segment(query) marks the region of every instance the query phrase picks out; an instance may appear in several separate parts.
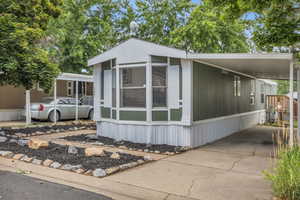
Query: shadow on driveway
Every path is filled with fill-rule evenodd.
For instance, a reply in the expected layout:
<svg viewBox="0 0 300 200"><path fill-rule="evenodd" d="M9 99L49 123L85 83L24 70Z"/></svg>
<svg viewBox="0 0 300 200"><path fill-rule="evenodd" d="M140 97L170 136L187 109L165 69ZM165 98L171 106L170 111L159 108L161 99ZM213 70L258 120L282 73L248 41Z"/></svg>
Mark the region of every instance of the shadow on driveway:
<svg viewBox="0 0 300 200"><path fill-rule="evenodd" d="M4 171L0 171L0 200L21 200L19 199L26 200L110 200L112 199L98 194L78 189L63 185L53 183L33 178L19 174Z"/></svg>

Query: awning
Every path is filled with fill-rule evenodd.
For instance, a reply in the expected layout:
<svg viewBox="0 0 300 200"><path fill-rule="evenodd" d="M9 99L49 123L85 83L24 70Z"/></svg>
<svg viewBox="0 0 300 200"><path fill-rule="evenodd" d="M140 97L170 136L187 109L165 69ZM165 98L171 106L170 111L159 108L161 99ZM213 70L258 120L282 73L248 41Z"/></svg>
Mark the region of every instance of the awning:
<svg viewBox="0 0 300 200"><path fill-rule="evenodd" d="M61 80L74 81L89 82L93 82L93 76L86 75L80 74L67 73L63 73L59 75L56 79L57 80Z"/></svg>
<svg viewBox="0 0 300 200"><path fill-rule="evenodd" d="M276 80L282 79L287 80L289 79L290 65L293 60L293 55L288 53L283 53L253 54L249 54L234 53L230 54L189 54L187 55L189 59L197 60L204 63L211 64L231 70L245 74L253 76L257 78L268 79L278 79ZM293 76L296 77L296 72Z"/></svg>

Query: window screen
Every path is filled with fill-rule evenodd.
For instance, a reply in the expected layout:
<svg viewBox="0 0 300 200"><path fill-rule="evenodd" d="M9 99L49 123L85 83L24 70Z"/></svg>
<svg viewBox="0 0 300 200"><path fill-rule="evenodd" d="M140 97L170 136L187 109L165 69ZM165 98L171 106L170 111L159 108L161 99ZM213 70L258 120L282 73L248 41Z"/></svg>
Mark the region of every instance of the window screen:
<svg viewBox="0 0 300 200"><path fill-rule="evenodd" d="M153 103L153 107L166 107L167 105L167 66L153 66L152 69L152 81Z"/></svg>
<svg viewBox="0 0 300 200"><path fill-rule="evenodd" d="M146 68L144 67L137 67L133 68L125 68L120 70L120 79L121 77L120 84L120 89L121 87L120 94L120 106L123 107L146 107Z"/></svg>

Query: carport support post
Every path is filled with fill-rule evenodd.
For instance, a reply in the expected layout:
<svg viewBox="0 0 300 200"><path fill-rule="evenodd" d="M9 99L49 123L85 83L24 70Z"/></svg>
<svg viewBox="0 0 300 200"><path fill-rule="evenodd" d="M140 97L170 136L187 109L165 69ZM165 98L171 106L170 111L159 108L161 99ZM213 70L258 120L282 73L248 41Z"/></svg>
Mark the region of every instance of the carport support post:
<svg viewBox="0 0 300 200"><path fill-rule="evenodd" d="M76 114L75 118L77 122L78 118L78 105L79 104L78 100L79 102L78 97L78 80L76 80Z"/></svg>
<svg viewBox="0 0 300 200"><path fill-rule="evenodd" d="M32 124L31 123L31 117L30 102L30 90L26 90L25 97L26 95L26 125Z"/></svg>
<svg viewBox="0 0 300 200"><path fill-rule="evenodd" d="M300 66L298 66L297 71L297 125L298 123L297 130L297 142L300 143L300 68L299 68Z"/></svg>
<svg viewBox="0 0 300 200"><path fill-rule="evenodd" d="M289 86L289 95L290 93L289 100L289 104L290 114L289 118L290 123L289 138L289 146L292 147L294 143L293 138L294 140L293 128L294 130L294 121L293 117L294 115L293 110L294 112L293 105L293 84L294 80L293 73L294 75L293 65L293 61L291 61L290 64L290 69Z"/></svg>
<svg viewBox="0 0 300 200"><path fill-rule="evenodd" d="M54 92L53 90L54 94L54 124L56 124L57 120L57 81L58 80L54 79Z"/></svg>

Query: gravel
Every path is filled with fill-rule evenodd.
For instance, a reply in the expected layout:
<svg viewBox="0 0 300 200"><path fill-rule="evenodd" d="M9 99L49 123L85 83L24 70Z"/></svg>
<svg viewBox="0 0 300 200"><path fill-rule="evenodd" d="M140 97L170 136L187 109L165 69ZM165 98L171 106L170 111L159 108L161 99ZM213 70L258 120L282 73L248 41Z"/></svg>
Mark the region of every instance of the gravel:
<svg viewBox="0 0 300 200"><path fill-rule="evenodd" d="M138 150L146 152L164 153L171 152L177 153L186 151L186 149L180 146L175 146L164 144L155 144L151 145L151 144L140 143L136 143L128 141L117 141L111 138L100 136L92 135L80 134L82 135L69 136L61 138L64 139L68 141L85 142L85 143L109 145L123 149Z"/></svg>
<svg viewBox="0 0 300 200"><path fill-rule="evenodd" d="M35 135L48 134L60 132L71 131L85 129L89 129L94 130L96 129L96 125L94 123L86 124L81 124L61 125L36 126L35 127L19 128L13 128L9 127L3 128L2 129L0 133L5 133L5 135L16 135L20 137L26 137Z"/></svg>
<svg viewBox="0 0 300 200"><path fill-rule="evenodd" d="M110 152L105 152L105 156L100 156L102 157L96 156L86 157L83 148L77 148L79 154L68 154L68 146L61 145L50 143L48 147L36 150L31 149L27 146L21 146L16 143L9 143L5 142L0 144L0 151L10 151L16 154L25 154L27 157L40 160L44 160L48 159L58 163L62 165L69 164L74 166L78 165L82 165L82 167L88 170L90 169L93 170L100 168L104 170L106 169L124 164L138 161L139 159L143 159L143 157L124 153L119 153L121 159L114 159L109 157L113 154ZM56 167L57 165L52 163L52 167Z"/></svg>

